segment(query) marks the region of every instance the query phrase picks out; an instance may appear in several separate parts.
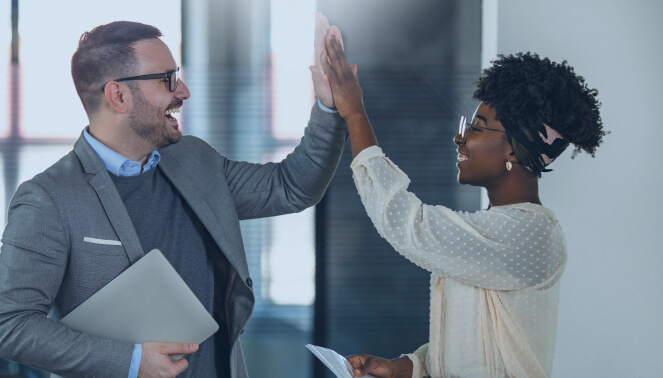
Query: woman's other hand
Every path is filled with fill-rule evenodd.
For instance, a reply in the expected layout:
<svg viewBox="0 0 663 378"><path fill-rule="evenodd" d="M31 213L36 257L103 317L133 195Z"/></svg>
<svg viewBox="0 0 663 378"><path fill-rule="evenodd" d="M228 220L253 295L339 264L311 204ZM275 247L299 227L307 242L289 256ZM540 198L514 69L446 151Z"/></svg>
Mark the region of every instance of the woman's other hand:
<svg viewBox="0 0 663 378"><path fill-rule="evenodd" d="M412 376L413 366L411 360L407 357L402 357L391 360L389 360L369 355L354 355L347 358L350 363L353 367L353 374L357 377L362 377L368 374L377 378L409 378Z"/></svg>

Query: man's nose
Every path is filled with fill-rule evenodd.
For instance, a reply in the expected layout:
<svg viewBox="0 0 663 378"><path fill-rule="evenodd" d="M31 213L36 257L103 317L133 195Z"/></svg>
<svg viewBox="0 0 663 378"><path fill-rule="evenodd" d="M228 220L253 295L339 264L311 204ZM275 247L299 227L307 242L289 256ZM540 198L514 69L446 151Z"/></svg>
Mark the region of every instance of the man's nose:
<svg viewBox="0 0 663 378"><path fill-rule="evenodd" d="M190 98L190 92L188 88L184 82L180 79L178 79L178 83L177 88L175 92L176 97L183 100Z"/></svg>

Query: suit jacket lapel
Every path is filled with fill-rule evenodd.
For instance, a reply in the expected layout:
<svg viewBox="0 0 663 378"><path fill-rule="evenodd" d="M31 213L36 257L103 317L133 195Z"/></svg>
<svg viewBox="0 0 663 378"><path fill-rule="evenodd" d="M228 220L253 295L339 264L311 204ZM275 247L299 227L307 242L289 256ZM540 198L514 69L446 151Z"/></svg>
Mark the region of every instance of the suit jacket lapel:
<svg viewBox="0 0 663 378"><path fill-rule="evenodd" d="M96 192L107 216L115 231L121 241L131 263L137 262L144 254L143 249L132 222L121 198L104 165L82 135L73 147L86 173L94 175L88 182Z"/></svg>

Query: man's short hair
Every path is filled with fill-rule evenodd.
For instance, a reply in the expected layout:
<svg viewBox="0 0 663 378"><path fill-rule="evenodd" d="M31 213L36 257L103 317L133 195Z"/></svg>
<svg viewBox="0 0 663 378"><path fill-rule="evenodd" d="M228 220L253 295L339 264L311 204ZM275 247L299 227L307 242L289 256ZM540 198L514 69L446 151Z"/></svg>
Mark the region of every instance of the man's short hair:
<svg viewBox="0 0 663 378"><path fill-rule="evenodd" d="M78 47L71 60L71 70L74 83L77 92L87 113L90 114L96 111L100 105L103 95L102 88L109 81L124 77L137 75L137 60L135 56L133 45L137 42L142 40L159 38L163 35L158 28L137 22L119 21L98 26L82 35L79 42Z"/></svg>

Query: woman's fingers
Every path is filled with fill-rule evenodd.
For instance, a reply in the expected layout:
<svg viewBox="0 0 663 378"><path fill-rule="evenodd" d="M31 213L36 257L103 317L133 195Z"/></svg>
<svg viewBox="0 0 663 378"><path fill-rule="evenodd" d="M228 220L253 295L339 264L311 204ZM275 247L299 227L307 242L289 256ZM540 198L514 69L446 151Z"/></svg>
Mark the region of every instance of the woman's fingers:
<svg viewBox="0 0 663 378"><path fill-rule="evenodd" d="M365 114L362 98L363 95L356 74L356 65L350 66L344 53L341 43L336 36L330 32L327 34L325 55L320 58L330 86L336 108L341 116L344 118L353 114Z"/></svg>
<svg viewBox="0 0 663 378"><path fill-rule="evenodd" d="M370 355L355 355L347 357L347 358L353 368L353 374L358 377L362 377L368 374L378 378L391 376L390 361L388 360Z"/></svg>
<svg viewBox="0 0 663 378"><path fill-rule="evenodd" d="M347 358L353 368L359 368L363 365L367 355L354 355L347 357Z"/></svg>
<svg viewBox="0 0 663 378"><path fill-rule="evenodd" d="M338 28L336 25L332 25L329 31L331 35L335 36L340 43L342 51L343 49L344 51L344 46L343 41L340 30Z"/></svg>
<svg viewBox="0 0 663 378"><path fill-rule="evenodd" d="M353 375L360 377L366 375L367 371L366 370L366 366L364 365L366 360L369 356L367 355L354 355L347 358L353 368Z"/></svg>
<svg viewBox="0 0 663 378"><path fill-rule="evenodd" d="M341 44L337 38L332 34L328 33L329 37L326 42L326 51L329 58L329 62L333 69L337 74L338 77L341 78L347 77L350 72L352 71L348 63L346 58Z"/></svg>

